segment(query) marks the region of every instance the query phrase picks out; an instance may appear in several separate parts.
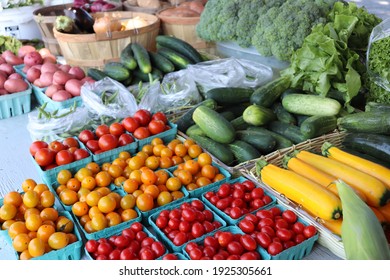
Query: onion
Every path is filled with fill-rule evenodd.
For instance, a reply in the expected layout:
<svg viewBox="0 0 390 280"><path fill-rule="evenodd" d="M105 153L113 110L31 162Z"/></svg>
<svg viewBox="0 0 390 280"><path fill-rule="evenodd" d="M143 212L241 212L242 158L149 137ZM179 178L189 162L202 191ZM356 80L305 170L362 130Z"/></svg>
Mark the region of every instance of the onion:
<svg viewBox="0 0 390 280"><path fill-rule="evenodd" d="M121 30L122 26L119 20L115 19L111 19L110 17L106 16L105 16L95 20L95 22L93 26L95 33L105 33L119 31Z"/></svg>
<svg viewBox="0 0 390 280"><path fill-rule="evenodd" d="M129 19L126 25L126 30L128 30L140 28L144 27L149 25L147 21L144 19L138 16L132 19Z"/></svg>

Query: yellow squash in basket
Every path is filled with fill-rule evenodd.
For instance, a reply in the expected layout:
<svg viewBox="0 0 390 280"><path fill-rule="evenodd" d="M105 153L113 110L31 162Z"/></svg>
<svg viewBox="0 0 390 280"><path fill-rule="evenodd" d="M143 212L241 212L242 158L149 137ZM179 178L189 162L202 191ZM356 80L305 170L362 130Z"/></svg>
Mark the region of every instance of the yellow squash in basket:
<svg viewBox="0 0 390 280"><path fill-rule="evenodd" d="M318 217L326 220L337 219L341 217L342 208L340 199L334 194L320 185L292 171L281 168L273 164L269 164L263 160L258 160L256 163L256 170L262 181L275 190L289 199L300 205Z"/></svg>

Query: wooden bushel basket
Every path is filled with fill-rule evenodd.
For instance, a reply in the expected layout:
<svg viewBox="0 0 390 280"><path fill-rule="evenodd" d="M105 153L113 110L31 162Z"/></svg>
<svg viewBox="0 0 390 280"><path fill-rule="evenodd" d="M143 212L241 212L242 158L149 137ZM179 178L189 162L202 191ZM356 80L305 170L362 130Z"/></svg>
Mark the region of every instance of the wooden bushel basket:
<svg viewBox="0 0 390 280"><path fill-rule="evenodd" d="M54 36L53 29L56 17L60 15L64 15L64 9L70 8L74 4L71 3L67 4L56 5L40 8L34 11L33 14L34 19L38 26L42 36L42 39L44 43L46 48L49 49L52 54L56 56L58 55L62 55L61 50L56 38ZM121 3L110 2L117 6L110 11L121 11L123 8Z"/></svg>
<svg viewBox="0 0 390 280"><path fill-rule="evenodd" d="M151 51L155 50L156 46L156 37L159 33L160 21L156 16L149 14L122 11L120 12L115 12L99 13L93 14L94 18L98 18L107 15L123 20L127 20L139 16L146 20L150 24L142 28L113 32L110 34L68 34L59 32L53 28L54 35L60 45L62 53L65 59L67 64L81 66L83 69L94 68L102 69L107 62L115 61L119 61L121 52L130 42L137 42L142 45L147 49Z"/></svg>

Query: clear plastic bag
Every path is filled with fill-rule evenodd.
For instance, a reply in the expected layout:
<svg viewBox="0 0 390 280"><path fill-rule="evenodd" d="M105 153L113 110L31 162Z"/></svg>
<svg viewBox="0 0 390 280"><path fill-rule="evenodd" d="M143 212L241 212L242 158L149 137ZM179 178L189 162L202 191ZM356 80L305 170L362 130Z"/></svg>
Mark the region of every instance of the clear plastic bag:
<svg viewBox="0 0 390 280"><path fill-rule="evenodd" d="M185 70L175 71L164 76L161 84L157 82L151 86L144 96L139 104L139 108L147 109L154 112L161 111L165 112L170 110L173 108L178 108L197 104L202 101L202 97L198 91L195 82L190 75L189 71Z"/></svg>
<svg viewBox="0 0 390 280"><path fill-rule="evenodd" d="M367 71L370 77L377 85L390 92L390 47L390 17L373 28L370 36L369 43L367 51L366 61ZM382 49L382 53L380 55L377 51Z"/></svg>
<svg viewBox="0 0 390 280"><path fill-rule="evenodd" d="M84 105L92 115L96 115L97 118L108 117L115 119L125 118L126 117L134 114L138 108L135 97L120 83L110 78L106 77L92 84L88 83L84 84L81 89L81 97Z"/></svg>
<svg viewBox="0 0 390 280"><path fill-rule="evenodd" d="M189 65L185 71L188 71L196 83L200 91L204 93L211 89L221 87L257 87L271 80L273 76L273 72L272 68L256 62L233 58L221 59L203 62L193 65Z"/></svg>

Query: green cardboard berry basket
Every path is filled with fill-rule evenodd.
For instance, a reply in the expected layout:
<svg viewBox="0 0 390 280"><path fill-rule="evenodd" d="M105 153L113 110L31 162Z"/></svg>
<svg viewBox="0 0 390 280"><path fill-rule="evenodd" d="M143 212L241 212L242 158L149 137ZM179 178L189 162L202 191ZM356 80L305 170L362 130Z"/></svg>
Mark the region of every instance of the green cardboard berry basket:
<svg viewBox="0 0 390 280"><path fill-rule="evenodd" d="M235 226L227 226L220 229L219 230L219 231L224 232L230 232L234 234L241 234L241 235L245 234L239 227ZM270 254L260 246L259 247L258 245L256 250L260 255L262 260L270 260L271 258ZM213 235L217 232L213 232L205 235L198 241L194 243L201 244L203 244L204 239L208 236L215 236ZM189 255L186 251L184 246L182 250L183 255L190 260L191 260L190 256Z"/></svg>
<svg viewBox="0 0 390 280"><path fill-rule="evenodd" d="M110 234L105 237L106 238L108 238L115 235L120 235L123 230L130 227L133 223L138 222L140 221L137 221L131 220L130 222L126 224L126 227L122 228L116 228L111 231ZM154 234L149 231L145 225L143 225L143 230L147 235L147 236L152 238L157 241L159 241L159 240ZM84 246L84 251L87 259L92 260L94 260L91 255L86 249ZM164 254L160 257L155 260L158 260L162 258L162 257L168 253L169 253L167 247L166 250ZM93 238L94 240L98 240L98 238Z"/></svg>
<svg viewBox="0 0 390 280"><path fill-rule="evenodd" d="M39 104L42 105L47 102L45 109L52 110L63 109L72 107L75 103L77 107L78 107L82 105L82 100L80 96L76 96L64 101L55 101L53 100L45 94L45 92L47 88L41 88L34 85L32 85L32 90Z"/></svg>
<svg viewBox="0 0 390 280"><path fill-rule="evenodd" d="M181 252L183 248L188 242L183 244L184 245L177 246L168 238L156 224L155 222L157 218L160 213L160 211L158 212L153 214L148 218L149 222L149 223L156 234L169 249L172 252L176 253ZM210 210L213 214L213 220L221 223L221 227L210 232L211 233L215 232L219 229L225 227L226 227L226 222L206 205L203 202L205 209ZM184 202L178 202L180 203L175 203L171 205L169 205L169 204L161 209L161 210L168 209L166 210L171 210L179 208ZM200 201L200 200L196 198L192 198L185 201L185 202L189 203L190 203L195 200ZM190 242L196 242L202 239L203 236L189 241Z"/></svg>
<svg viewBox="0 0 390 280"><path fill-rule="evenodd" d="M69 244L65 247L61 249L57 250L53 250L41 256L30 259L33 260L81 260L81 250L83 246L82 238L78 229L75 225L73 232L77 236L77 241L73 243ZM70 213L66 211L59 211L59 216L64 216L69 219L74 223L74 219ZM9 235L6 233L6 242L12 246L12 241ZM14 250L14 259L19 259L18 253Z"/></svg>
<svg viewBox="0 0 390 280"><path fill-rule="evenodd" d="M206 200L205 195L206 191L201 195L201 199L205 204L226 221L228 225L236 225L242 217L238 218L239 219L234 219L228 215L223 211L219 209L214 205L207 199ZM266 207L270 205L274 205L276 202L276 198L271 194L268 191L264 190L264 194L270 196L272 200L270 203L250 212L251 213L253 213ZM233 184L237 182L241 183L250 179L240 176L240 177L224 182L225 183ZM218 190L222 183L215 186L214 186L210 189L208 191L216 192ZM256 184L257 189L262 187Z"/></svg>
<svg viewBox="0 0 390 280"><path fill-rule="evenodd" d="M28 84L29 86L27 90L20 92L4 95L0 96L0 119L6 119L12 117L21 115L27 113L31 111L31 98L32 88L29 82Z"/></svg>

